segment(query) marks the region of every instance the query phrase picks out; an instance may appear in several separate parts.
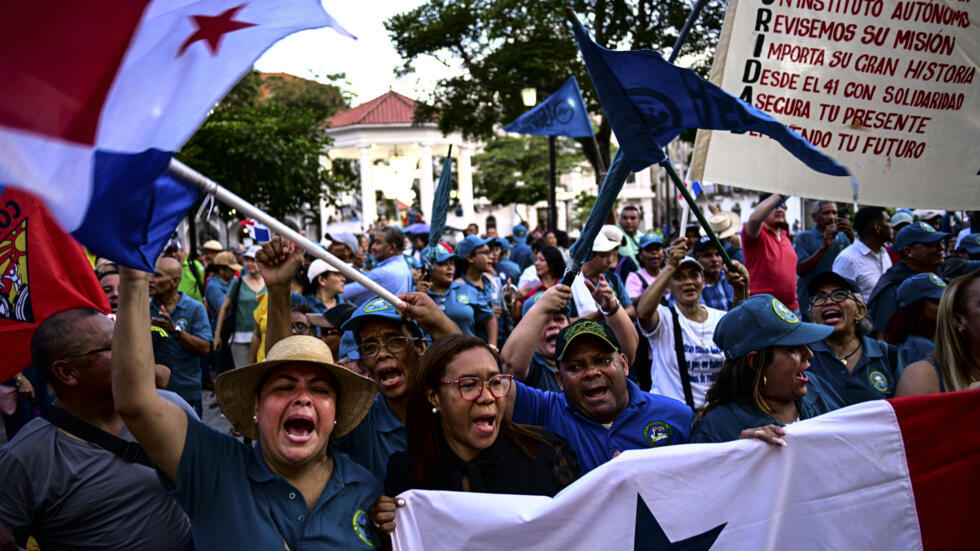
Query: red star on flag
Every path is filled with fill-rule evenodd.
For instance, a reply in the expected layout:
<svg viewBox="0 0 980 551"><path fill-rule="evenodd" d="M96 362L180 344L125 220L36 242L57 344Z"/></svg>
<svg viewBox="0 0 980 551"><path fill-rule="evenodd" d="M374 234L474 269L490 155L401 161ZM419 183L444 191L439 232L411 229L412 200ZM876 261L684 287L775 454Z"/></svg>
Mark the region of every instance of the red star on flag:
<svg viewBox="0 0 980 551"><path fill-rule="evenodd" d="M189 36L179 49L177 57L181 56L191 44L199 40L206 40L212 55L216 55L221 40L224 34L256 25L252 23L232 19L246 4L242 4L235 7L230 8L215 16L196 15L191 17L197 26L197 30Z"/></svg>

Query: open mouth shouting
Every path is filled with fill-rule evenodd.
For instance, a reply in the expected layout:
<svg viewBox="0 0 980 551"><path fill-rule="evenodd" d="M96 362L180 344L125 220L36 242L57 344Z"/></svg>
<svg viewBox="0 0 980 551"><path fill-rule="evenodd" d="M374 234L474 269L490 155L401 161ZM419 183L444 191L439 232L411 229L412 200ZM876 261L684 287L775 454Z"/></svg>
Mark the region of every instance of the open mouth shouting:
<svg viewBox="0 0 980 551"><path fill-rule="evenodd" d="M473 426L479 433L487 435L492 435L497 425L497 416L493 414L485 414L477 417L473 419Z"/></svg>
<svg viewBox="0 0 980 551"><path fill-rule="evenodd" d="M287 417L282 426L284 435L289 442L297 444L303 444L311 440L315 432L316 426L314 420L311 416L297 413Z"/></svg>
<svg viewBox="0 0 980 551"><path fill-rule="evenodd" d="M601 401L606 398L609 392L609 388L605 386L597 386L584 390L583 395L587 402L597 402Z"/></svg>
<svg viewBox="0 0 980 551"><path fill-rule="evenodd" d="M382 389L392 389L403 383L406 379L404 371L396 367L391 367L378 370L376 378Z"/></svg>
<svg viewBox="0 0 980 551"><path fill-rule="evenodd" d="M824 307L820 315L819 322L826 325L835 325L840 322L843 321L844 317L842 309L838 306L834 305Z"/></svg>

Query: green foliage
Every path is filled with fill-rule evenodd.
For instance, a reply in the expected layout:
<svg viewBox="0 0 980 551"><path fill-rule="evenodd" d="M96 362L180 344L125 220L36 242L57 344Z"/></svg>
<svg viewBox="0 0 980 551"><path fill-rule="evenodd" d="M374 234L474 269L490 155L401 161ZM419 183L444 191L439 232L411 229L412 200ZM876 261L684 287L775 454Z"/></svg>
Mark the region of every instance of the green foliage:
<svg viewBox="0 0 980 551"><path fill-rule="evenodd" d="M548 138L543 136L533 136L513 137L505 136L491 139L483 152L473 157L475 194L488 198L494 205L531 204L547 199L550 179L550 168ZM580 161L573 140L559 137L556 141L556 166L558 175L568 171Z"/></svg>
<svg viewBox="0 0 980 551"><path fill-rule="evenodd" d="M299 79L293 80L275 76L263 82L258 73L253 71L245 76L214 109L201 127L176 156L184 162L277 218L302 209L304 204L317 205L321 197L333 204L341 191L352 189L357 180L352 163L335 161L331 172L321 165L322 150L331 141L322 130L324 119L344 106L343 96L336 87Z"/></svg>
<svg viewBox="0 0 980 551"><path fill-rule="evenodd" d="M653 49L666 53L672 46L695 1L689 0L432 0L416 8L386 21L386 27L400 55L409 61L401 69L402 74L412 72L412 61L427 54L448 63L449 58L461 59L464 75L441 80L434 94L416 112L417 121L427 120L437 113L440 128L445 132L460 130L468 137L490 138L494 124L510 122L527 110L520 99L520 90L527 85L537 88L540 99L558 89L572 74L577 77L593 119L599 122L596 137L602 152L604 166L608 166L611 129L602 111L564 15L564 6L571 6L598 44L613 49ZM694 69L706 76L712 57L703 54L714 50L724 14L724 3L718 0L708 2L682 49L683 54L697 54ZM579 139L582 151L595 167L596 157L591 139Z"/></svg>
<svg viewBox="0 0 980 551"><path fill-rule="evenodd" d="M581 228L585 226L592 208L598 196L584 192L580 192L576 197L574 203L574 209L571 216L571 222L569 227L576 227Z"/></svg>

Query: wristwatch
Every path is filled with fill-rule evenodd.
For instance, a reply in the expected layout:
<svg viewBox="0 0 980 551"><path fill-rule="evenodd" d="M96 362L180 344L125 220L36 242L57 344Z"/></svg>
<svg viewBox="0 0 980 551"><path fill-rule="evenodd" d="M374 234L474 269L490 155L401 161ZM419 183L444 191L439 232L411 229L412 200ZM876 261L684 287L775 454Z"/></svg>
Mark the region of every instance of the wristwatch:
<svg viewBox="0 0 980 551"><path fill-rule="evenodd" d="M601 307L597 305L600 313L605 317L611 316L617 312L621 305L621 304L617 299L613 307L608 311L603 310Z"/></svg>
<svg viewBox="0 0 980 551"><path fill-rule="evenodd" d="M182 332L182 328L178 325L175 325L174 330L171 332L173 337L176 339L177 337L178 339Z"/></svg>

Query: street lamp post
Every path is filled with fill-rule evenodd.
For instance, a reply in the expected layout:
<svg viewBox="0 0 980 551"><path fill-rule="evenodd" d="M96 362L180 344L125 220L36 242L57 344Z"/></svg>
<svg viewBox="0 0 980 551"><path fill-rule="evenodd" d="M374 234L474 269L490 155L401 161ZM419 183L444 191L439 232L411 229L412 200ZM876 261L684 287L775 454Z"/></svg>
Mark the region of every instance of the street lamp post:
<svg viewBox="0 0 980 551"><path fill-rule="evenodd" d="M557 174L556 163L556 136L548 135L549 145L550 178L548 198L548 224L549 230L555 231L557 228L557 216L556 183ZM536 88L526 85L521 91L522 101L526 107L532 107L537 104Z"/></svg>

